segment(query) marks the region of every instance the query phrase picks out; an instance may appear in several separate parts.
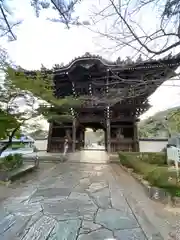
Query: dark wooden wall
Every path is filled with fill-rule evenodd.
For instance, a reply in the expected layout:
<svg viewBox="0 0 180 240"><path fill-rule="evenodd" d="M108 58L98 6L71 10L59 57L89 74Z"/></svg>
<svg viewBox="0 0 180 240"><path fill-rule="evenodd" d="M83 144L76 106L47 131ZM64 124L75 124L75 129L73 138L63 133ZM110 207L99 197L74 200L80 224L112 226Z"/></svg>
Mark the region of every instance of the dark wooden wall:
<svg viewBox="0 0 180 240"><path fill-rule="evenodd" d="M69 147L68 151L71 152L75 150L80 150L84 148L85 128L82 124L76 124L75 127L76 127L75 134L75 140L73 137L73 124L71 123L60 125L59 126L52 123L51 122L49 129L48 143L47 150L49 152L63 152L64 150L64 143L65 137L68 138L69 142ZM110 151L112 152L125 151L139 151L139 144L137 130L137 126L136 122L111 122L110 125ZM106 128L105 129L105 147L106 151L108 149L107 140L108 136ZM74 148L73 146L74 143Z"/></svg>
<svg viewBox="0 0 180 240"><path fill-rule="evenodd" d="M111 124L111 152L126 151L139 151L139 144L137 130L137 126L136 122L129 122L125 123L126 122L122 123Z"/></svg>

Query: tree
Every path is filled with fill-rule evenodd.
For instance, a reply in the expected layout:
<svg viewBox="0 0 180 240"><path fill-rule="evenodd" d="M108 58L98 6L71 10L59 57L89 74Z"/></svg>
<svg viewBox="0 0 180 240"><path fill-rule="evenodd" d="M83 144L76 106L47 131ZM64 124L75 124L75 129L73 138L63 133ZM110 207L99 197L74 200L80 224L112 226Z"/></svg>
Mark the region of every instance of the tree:
<svg viewBox="0 0 180 240"><path fill-rule="evenodd" d="M95 13L94 22L100 22L100 20L107 22L106 31L99 31L103 37L106 37L114 42L116 46L116 50L120 51L123 49L127 49L134 50L134 56L140 53L147 58L163 54L168 55L173 50L180 46L180 2L177 0L167 0L163 1L157 0L137 0L123 1L109 0L107 6L103 5L103 9L97 9ZM153 23L144 23L143 19L149 19ZM151 16L147 15L151 12Z"/></svg>
<svg viewBox="0 0 180 240"><path fill-rule="evenodd" d="M19 124L17 120L10 114L9 114L4 110L0 109L0 139L5 139L11 135L13 130L17 131L18 127L19 129Z"/></svg>
<svg viewBox="0 0 180 240"><path fill-rule="evenodd" d="M166 117L167 124L166 122L166 124L170 132L170 135L175 134L176 134L180 133L180 109L176 109L174 110L169 113L168 114Z"/></svg>
<svg viewBox="0 0 180 240"><path fill-rule="evenodd" d="M13 137L17 134L21 126L26 122L31 119L32 120L38 116L42 115L49 121L55 121L59 123L66 120L73 119L73 115L71 113L70 108L74 107L78 105L79 107L80 101L77 99L73 99L70 97L63 99L59 99L54 96L54 92L53 85L52 76L48 75L44 69L44 71L30 72L26 72L20 68L14 69L10 65L6 65L3 69L5 73L5 78L3 86L0 90L1 91L0 102L0 106L2 119L0 119L3 123L0 127L1 135L8 138L8 142L0 150L0 154L10 146L12 142ZM58 112L60 108L61 112ZM11 118L13 120L11 123Z"/></svg>
<svg viewBox="0 0 180 240"><path fill-rule="evenodd" d="M29 0L30 6L31 8L31 6L34 8L36 16L39 17L41 10L51 8L58 12L58 18L48 19L55 22L59 22L65 24L68 29L71 24L76 25L82 24L78 21L78 17L74 17L72 16L74 12L75 8L76 5L82 1L80 0L73 0L69 1L63 0ZM14 28L22 22L23 21L18 21L15 19L13 19L13 12L10 5L11 5L11 1L9 0L1 0L0 3L0 37L7 36L10 41L16 40L16 35L14 32Z"/></svg>
<svg viewBox="0 0 180 240"><path fill-rule="evenodd" d="M41 139L44 138L42 139L47 138L48 134L48 131L46 130L40 129L38 129L34 131L29 133L30 136L35 139Z"/></svg>
<svg viewBox="0 0 180 240"><path fill-rule="evenodd" d="M65 24L68 29L71 24L75 25L79 25L78 18L77 16L76 18L72 16L74 12L75 8L76 5L82 1L80 0L73 0L69 1L63 0L31 0L31 7L32 5L35 10L37 18L39 15L41 10L44 9L51 8L58 12L58 14L59 18L56 18L50 19L51 21L63 23Z"/></svg>
<svg viewBox="0 0 180 240"><path fill-rule="evenodd" d="M178 108L172 108L174 109L169 109L165 111L155 114L154 116L140 122L139 125L139 133L140 137L160 137L158 138L165 137L170 137L174 135L176 135L180 133L180 109Z"/></svg>
<svg viewBox="0 0 180 240"><path fill-rule="evenodd" d="M48 134L48 130L44 128L42 124L39 123L43 120L44 120L43 117L37 117L37 118L33 120L35 121L27 122L21 127L21 129L23 133L24 134L30 136L35 139L43 138L47 138Z"/></svg>
<svg viewBox="0 0 180 240"><path fill-rule="evenodd" d="M18 136L20 132L20 128L24 123L24 122L37 116L38 112L35 107L35 99L33 95L31 94L27 94L27 92L26 91L22 91L15 86L9 77L7 69L4 85L0 88L1 95L0 96L0 130L1 134L0 137L4 139L8 139L7 143L3 145L0 149L0 156L12 143L13 137Z"/></svg>
<svg viewBox="0 0 180 240"><path fill-rule="evenodd" d="M2 37L7 36L10 41L15 40L16 40L16 36L13 31L15 26L16 26L21 22L17 21L12 21L12 17L13 13L8 5L8 0L1 0L0 3L0 37Z"/></svg>

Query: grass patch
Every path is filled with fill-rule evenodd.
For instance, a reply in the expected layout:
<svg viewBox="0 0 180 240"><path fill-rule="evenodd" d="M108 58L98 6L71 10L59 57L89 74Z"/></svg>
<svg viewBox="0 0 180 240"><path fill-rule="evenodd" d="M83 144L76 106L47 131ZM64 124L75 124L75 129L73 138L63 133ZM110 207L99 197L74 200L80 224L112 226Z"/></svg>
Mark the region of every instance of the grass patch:
<svg viewBox="0 0 180 240"><path fill-rule="evenodd" d="M169 171L165 159L166 161L165 154L163 153L130 153L120 152L119 155L121 164L128 168L129 168L133 169L136 173L140 174L143 178L149 182L151 186L154 186L165 189L167 192L171 193L171 195L175 196L179 196L180 190L180 184L177 180L176 175L176 171Z"/></svg>

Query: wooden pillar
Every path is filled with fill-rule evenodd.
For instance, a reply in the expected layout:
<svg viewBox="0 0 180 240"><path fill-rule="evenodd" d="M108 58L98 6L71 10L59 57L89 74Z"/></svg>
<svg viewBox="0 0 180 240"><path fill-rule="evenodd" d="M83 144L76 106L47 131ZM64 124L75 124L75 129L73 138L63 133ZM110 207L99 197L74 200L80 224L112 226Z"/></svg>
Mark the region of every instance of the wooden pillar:
<svg viewBox="0 0 180 240"><path fill-rule="evenodd" d="M107 127L105 130L104 139L105 149L107 152Z"/></svg>
<svg viewBox="0 0 180 240"><path fill-rule="evenodd" d="M111 131L110 124L110 120L107 116L106 124L107 124L106 128L107 128L106 132L107 131L106 139L107 143L107 152L110 153L111 151Z"/></svg>
<svg viewBox="0 0 180 240"><path fill-rule="evenodd" d="M110 153L111 151L111 134L110 119L110 108L108 105L106 109L107 111L106 117L106 121L107 137L107 152ZM109 83L110 71L111 70L107 69L106 84L106 94L110 93L109 92Z"/></svg>
<svg viewBox="0 0 180 240"><path fill-rule="evenodd" d="M76 120L77 119L73 118L72 129L72 151L75 152L76 148Z"/></svg>
<svg viewBox="0 0 180 240"><path fill-rule="evenodd" d="M48 137L47 146L47 152L50 152L51 150L51 140L52 136L53 124L51 121L49 124L49 127Z"/></svg>
<svg viewBox="0 0 180 240"><path fill-rule="evenodd" d="M135 152L139 152L140 150L139 149L139 145L138 130L137 124L138 123L134 122L134 126L133 127L134 131L133 138L133 151Z"/></svg>
<svg viewBox="0 0 180 240"><path fill-rule="evenodd" d="M85 132L84 128L82 128L80 134L80 150L84 148L84 143L85 135L84 137L85 133Z"/></svg>

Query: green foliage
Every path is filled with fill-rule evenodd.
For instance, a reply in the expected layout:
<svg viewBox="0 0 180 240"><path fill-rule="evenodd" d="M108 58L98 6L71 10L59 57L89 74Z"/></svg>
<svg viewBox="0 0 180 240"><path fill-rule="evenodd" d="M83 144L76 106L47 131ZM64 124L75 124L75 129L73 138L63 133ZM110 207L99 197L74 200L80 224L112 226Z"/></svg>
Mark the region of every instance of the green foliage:
<svg viewBox="0 0 180 240"><path fill-rule="evenodd" d="M30 73L26 73L20 68L16 70L10 66L6 66L8 67L5 69L6 77L6 82L10 82L17 89L21 92L21 93L25 91L27 93L31 94L35 97L45 101L48 102L52 103L57 102L57 100L53 95L53 87L52 89L53 84L52 80L51 75L43 75L40 71L36 71L35 75Z"/></svg>
<svg viewBox="0 0 180 240"><path fill-rule="evenodd" d="M170 129L171 133L179 133L180 131L180 109L174 109L173 111L169 112L167 116L169 129Z"/></svg>
<svg viewBox="0 0 180 240"><path fill-rule="evenodd" d="M146 162L150 164L156 164L160 166L165 165L167 161L166 160L166 154L163 152L156 152L158 153L151 152L147 153L149 152L145 152L143 153L139 153L136 158L144 162Z"/></svg>
<svg viewBox="0 0 180 240"><path fill-rule="evenodd" d="M9 155L3 158L0 158L0 170L5 171L9 171L15 169L19 167L23 164L23 159L21 154L15 154L13 155Z"/></svg>
<svg viewBox="0 0 180 240"><path fill-rule="evenodd" d="M3 70L5 74L5 79L4 84L1 88L0 105L0 138L9 138L9 143L6 145L8 146L12 140L12 139L18 132L20 128L26 121L31 120L31 121L37 117L42 115L49 121L54 121L60 123L66 121L72 121L72 115L70 109L79 106L83 102L76 99L70 97L59 99L54 96L53 80L51 75L48 75L46 71L43 68L42 71L37 71L33 73L26 72L20 68L16 69L16 70L7 64L3 64ZM5 147L0 149L0 153L5 150ZM24 106L21 106L22 101ZM21 103L17 102L20 101Z"/></svg>
<svg viewBox="0 0 180 240"><path fill-rule="evenodd" d="M158 166L156 165L150 164L146 162L141 160L142 159L138 157L139 155L139 153L132 154L121 152L123 153L119 153L120 160L121 164L129 168L135 169L133 170L138 173L142 173L143 172L145 176L151 171L155 169Z"/></svg>
<svg viewBox="0 0 180 240"><path fill-rule="evenodd" d="M17 90L18 88L20 92L27 92L25 93L35 97L39 104L39 108L35 110L40 114L38 115L42 115L49 121L55 121L59 123L66 121L70 121L72 120L72 116L70 112L70 108L76 108L76 107L81 105L83 103L79 99L69 96L65 98L61 99L56 98L54 94L53 81L52 75L45 72L40 71L36 71L34 75L31 74L33 73L26 73L20 69L16 71L12 68L8 66L6 75L7 80L11 80L12 84L16 86Z"/></svg>
<svg viewBox="0 0 180 240"><path fill-rule="evenodd" d="M164 137L168 137L169 135L173 135L179 133L180 131L180 109L178 108L174 108L166 111L160 112L156 114L152 117L147 119L140 122L139 127L139 137L151 138L156 137L160 137L158 138Z"/></svg>
<svg viewBox="0 0 180 240"><path fill-rule="evenodd" d="M129 153L120 152L119 155L121 164L127 167L132 169L137 173L139 174L153 186L159 187L164 189L170 193L174 196L178 193L180 189L180 185L177 181L176 176L176 172L170 172L167 165L163 164L162 157L165 158L165 155L161 155L156 153L147 153L147 155L143 153L144 154L138 153L133 153L129 154ZM148 154L149 156L154 155L152 158L148 159Z"/></svg>
<svg viewBox="0 0 180 240"><path fill-rule="evenodd" d="M135 160L139 160L150 164L155 164L159 166L166 165L166 154L163 152L156 152L158 153L152 152L120 152L119 155L121 159L124 158L130 157L131 158L135 161Z"/></svg>
<svg viewBox="0 0 180 240"><path fill-rule="evenodd" d="M20 128L24 123L26 121L35 117L39 114L37 110L34 107L35 103L35 99L33 95L29 93L25 90L22 90L16 86L22 85L21 84L21 82L23 87L23 78L18 78L14 77L15 75L15 70L14 70L4 63L3 66L3 70L5 74L4 84L0 86L0 93L1 91L0 98L0 138L4 138L10 140L0 148L0 155L7 148L11 145L13 136L14 137L18 137L20 133Z"/></svg>
<svg viewBox="0 0 180 240"><path fill-rule="evenodd" d="M18 127L19 124L17 120L14 116L7 112L2 109L0 109L0 139L4 139L8 138L9 134L14 128ZM16 135L16 137L19 133L17 130Z"/></svg>

